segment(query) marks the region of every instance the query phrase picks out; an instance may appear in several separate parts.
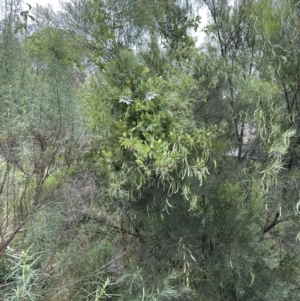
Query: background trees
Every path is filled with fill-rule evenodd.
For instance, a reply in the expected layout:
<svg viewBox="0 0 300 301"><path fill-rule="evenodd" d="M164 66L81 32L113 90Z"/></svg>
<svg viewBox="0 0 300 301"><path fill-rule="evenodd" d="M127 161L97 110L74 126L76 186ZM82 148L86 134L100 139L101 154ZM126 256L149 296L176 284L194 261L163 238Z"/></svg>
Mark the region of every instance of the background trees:
<svg viewBox="0 0 300 301"><path fill-rule="evenodd" d="M4 300L110 300L299 300L298 141L298 11L294 1L209 1L196 2L182 1L74 1L64 3L64 10L60 12L39 8L23 13L18 2L9 2L3 9L0 50L1 101L3 105L1 124L1 222L0 227L1 277ZM196 15L200 4L206 7L210 20L205 28L207 41L198 50L191 36L201 20Z"/></svg>

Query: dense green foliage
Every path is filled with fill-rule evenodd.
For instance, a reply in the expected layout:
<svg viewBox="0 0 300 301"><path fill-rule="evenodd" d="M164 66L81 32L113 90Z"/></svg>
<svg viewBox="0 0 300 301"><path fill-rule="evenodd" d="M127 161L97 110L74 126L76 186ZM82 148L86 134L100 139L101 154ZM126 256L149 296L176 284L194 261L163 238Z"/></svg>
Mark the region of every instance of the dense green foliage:
<svg viewBox="0 0 300 301"><path fill-rule="evenodd" d="M55 12L49 8L31 7L16 0L7 0L0 8L0 100L1 104L0 139L0 300L44 300L48 301L81 300L126 300L275 301L300 300L300 200L300 174L298 170L300 159L300 99L299 4L292 0L241 0L237 1L217 0L190 1L170 0L145 1L141 0L73 0L63 4L63 10ZM199 33L200 14L209 14L208 23L202 29L207 35L199 48L193 37Z"/></svg>

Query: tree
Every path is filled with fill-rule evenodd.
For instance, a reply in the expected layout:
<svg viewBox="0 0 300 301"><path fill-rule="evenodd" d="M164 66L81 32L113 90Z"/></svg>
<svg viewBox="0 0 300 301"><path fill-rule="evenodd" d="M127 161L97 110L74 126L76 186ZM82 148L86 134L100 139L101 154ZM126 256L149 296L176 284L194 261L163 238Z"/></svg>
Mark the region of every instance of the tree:
<svg viewBox="0 0 300 301"><path fill-rule="evenodd" d="M79 123L75 101L75 97L71 88L71 70L68 56L70 52L63 40L63 36L60 31L48 29L48 40L43 39L43 35L39 33L28 34L28 26L20 27L25 17L18 1L8 1L3 9L4 18L2 24L0 35L0 79L1 83L0 100L2 105L1 116L1 140L0 147L1 165L0 172L1 176L0 197L1 210L0 229L1 292L3 288L2 300L17 300L31 296L32 300L37 298L42 290L36 283L43 273L48 271L46 266L39 266L38 262L39 252L46 252L40 249L41 243L35 230L37 224L45 222L58 207L59 201L58 192L62 193L64 182L81 146L78 142L81 134L77 127ZM51 231L47 234L51 239ZM34 247L28 248L33 243Z"/></svg>
<svg viewBox="0 0 300 301"><path fill-rule="evenodd" d="M64 4L65 11L58 13L42 8L35 11L40 28L32 33L11 30L19 27L13 23L8 35L1 35L1 54L7 68L1 70L1 98L7 109L1 120L3 130L2 157L3 190L0 202L8 204L1 213L1 219L11 224L1 238L4 243L1 273L4 280L5 298L17 299L17 292L37 300L86 300L102 298L120 300L266 300L299 300L299 244L298 99L298 11L294 1L241 1L205 0L197 3L206 6L211 19L206 27L207 40L199 50L190 35L200 21L195 15L196 1L75 1ZM86 72L81 84L71 79L75 72ZM14 52L4 52L14 44Z"/></svg>
<svg viewBox="0 0 300 301"><path fill-rule="evenodd" d="M172 284L179 289L173 291L173 297L187 299L190 295L199 300L278 300L298 298L296 266L299 262L296 244L290 240L291 235L297 236L298 216L293 214L296 207L295 196L285 202L290 185L289 176L283 169L297 130L287 121L281 87L275 79L279 66L269 69L264 68L269 64L269 53L273 54L276 49L284 49L284 45L277 47L278 40L271 42L269 35L285 26L283 19L276 21L277 3L238 1L233 6L224 1L204 1L213 18L206 30L212 41L197 55L192 46L180 49L172 43L176 41L176 35L171 37L171 32L183 10L173 15L172 10L156 16L158 24L164 24L164 28L153 32L151 43L140 52L138 48L133 51L130 43L122 45L106 63L105 70L87 82L81 95L91 121L91 127L99 136L100 145L91 151L91 157L99 156L95 170L105 175L109 202L126 203L127 209L121 221L122 228L128 229L131 238L136 237L135 247L126 257L124 266L127 271L133 271L128 292L121 288L124 298L139 298L141 290L147 292L149 297L154 299L153 290L163 291L161 284L170 271L181 270ZM261 25L261 13L269 16L268 22ZM154 62L158 58L162 58L163 68L159 69ZM160 39L166 42L167 52L159 46ZM171 59L164 59L164 54L171 53ZM157 282L147 275L156 275ZM137 29L145 29L139 22ZM285 7L290 14L291 5ZM150 58L155 50L155 59ZM192 295L190 288L196 289Z"/></svg>
<svg viewBox="0 0 300 301"><path fill-rule="evenodd" d="M231 282L230 277L222 278L220 271L215 279L219 284L216 298L240 300L274 299L297 298L299 292L293 288L297 287L296 274L291 275L294 271L293 266L298 266L298 253L295 252L297 243L289 239L297 237L297 230L292 232L291 227L298 228L298 216L293 214L296 203L296 197L285 197L289 190L294 192L288 179L293 179L296 174L288 169L286 163L293 141L297 135L296 129L292 124L287 122L288 117L284 90L282 88L281 79L277 81L281 63L275 66L272 64L280 58L275 53L277 48L286 53L287 43L282 42L278 35L291 21L296 12L289 2L282 7L281 1L263 1L253 2L239 1L231 5L225 1L204 1L211 15L211 22L206 29L212 42L207 44L199 60L199 75L206 74L205 78L200 87L197 115L208 123L217 123L220 130L220 141L224 142L223 157L216 161L219 167L218 178L222 178L222 173L229 181L228 185L238 185L240 192L239 210L231 218L238 224L238 217L243 211L242 207L246 206L245 213L251 215L243 220L243 226L234 226L234 232L229 221L224 223L229 231L222 232L222 237L229 239L224 246L227 250L233 243L235 251L228 253L239 258L244 258L244 263L240 262L243 272L248 272L253 278L248 287L241 285L241 279L246 279L239 270L239 262L235 267L231 260L228 269L223 267L223 271L233 277ZM222 206L226 194L231 210L222 212L224 217L232 211L233 195L224 192L218 196L218 207ZM241 235L248 238L239 248L234 242L238 227L242 230ZM218 257L221 263L228 262L227 256L219 252ZM204 194L206 198L211 199L218 188ZM219 246L220 235L214 236L215 248ZM263 258L267 265L257 262L254 258ZM262 287L254 279L264 279ZM238 272L238 279L227 270ZM233 163L230 154L235 156L237 161ZM222 189L228 184L223 180L221 185ZM288 277L285 269L290 269L291 273ZM234 165L234 170L228 166L229 162ZM286 18L279 18L283 11ZM247 196L247 201L242 201L244 196ZM253 251L250 247L257 243ZM252 204L255 193L256 201ZM284 36L290 40L292 36ZM285 286L285 290L277 290ZM212 268L217 265L215 260ZM215 228L214 233L220 233Z"/></svg>

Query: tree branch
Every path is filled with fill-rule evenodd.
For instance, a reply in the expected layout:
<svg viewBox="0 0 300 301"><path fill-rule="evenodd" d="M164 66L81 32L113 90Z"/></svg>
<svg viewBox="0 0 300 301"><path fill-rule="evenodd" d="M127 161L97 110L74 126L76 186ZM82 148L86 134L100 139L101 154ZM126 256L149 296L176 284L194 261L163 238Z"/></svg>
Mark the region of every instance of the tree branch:
<svg viewBox="0 0 300 301"><path fill-rule="evenodd" d="M268 232L273 228L279 223L282 221L279 220L279 216L280 214L278 210L273 220L269 225L265 226L263 230L263 234L267 233Z"/></svg>

